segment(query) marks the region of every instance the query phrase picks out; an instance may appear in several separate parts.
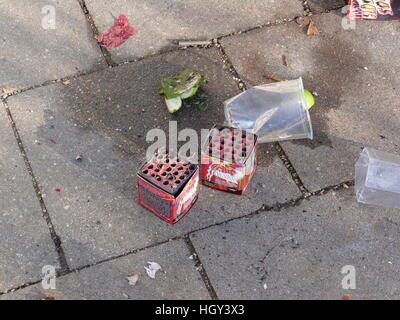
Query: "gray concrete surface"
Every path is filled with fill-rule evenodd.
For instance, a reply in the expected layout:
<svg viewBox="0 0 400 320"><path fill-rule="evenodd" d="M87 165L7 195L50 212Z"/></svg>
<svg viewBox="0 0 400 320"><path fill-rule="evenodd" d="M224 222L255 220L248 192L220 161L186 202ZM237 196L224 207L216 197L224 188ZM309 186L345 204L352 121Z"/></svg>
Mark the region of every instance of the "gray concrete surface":
<svg viewBox="0 0 400 320"><path fill-rule="evenodd" d="M183 240L178 240L113 260L61 277L56 280L56 289L44 290L40 283L0 297L7 300L15 299L34 300L50 299L61 300L112 299L124 300L163 299L161 300L209 299L209 294L195 266L194 261L190 259L191 254ZM163 268L155 274L155 280L149 277L144 268L148 261L156 262ZM131 286L126 278L134 274L140 275L136 284Z"/></svg>
<svg viewBox="0 0 400 320"><path fill-rule="evenodd" d="M313 18L316 24L323 32L318 36L307 36L303 27L294 22L280 25L228 38L222 40L222 44L240 75L249 86L268 82L265 76L271 76L281 79L290 79L302 77L306 88L317 93L316 104L311 111L311 115L315 137L313 141L294 141L282 143L283 147L307 188L316 190L354 178L354 165L363 146L372 146L379 150L396 153L400 151L398 123L400 106L397 94L400 88L400 77L394 66L400 63L395 44L400 25L391 23L357 22L355 30L343 30L340 10L332 13L318 15ZM288 56L289 66L283 66L282 55ZM272 45L264 45L264 39L268 39Z"/></svg>
<svg viewBox="0 0 400 320"><path fill-rule="evenodd" d="M316 93L317 102L311 112L315 133L315 141L283 142L282 147L305 186L311 191L353 179L354 164L363 145L399 154L399 98L398 23L357 22L355 30L344 30L341 11L322 12L339 6L341 1L307 1L314 14L312 18L321 32L319 37L308 37L296 22L285 22L305 13L302 0L282 1L225 1L85 1L101 33L107 31L120 12L126 14L139 33L121 47L111 51L112 58L119 62L142 57L139 61L108 69L77 1L0 2L1 13L8 17L0 20L0 26L6 31L0 44L2 65L0 87L35 87L5 98L10 109L49 215L62 242L52 241L30 178L3 106L0 111L0 199L2 207L0 218L0 238L5 249L0 251L0 299L206 299L210 297L203 277L206 273L219 298L233 299L341 299L344 295L354 299L399 299L397 267L399 263L399 210L356 204L353 188L343 184L335 191L317 192L309 200L300 200L301 194L288 170L271 144L259 147L257 172L244 196L238 198L202 187L199 200L186 218L172 227L137 205L135 176L147 149L146 134L152 128L168 129L168 120L177 120L179 129L192 128L198 131L224 121L223 101L239 93L238 84L224 58L228 58L248 86L267 82L266 75L288 80L302 75L307 89ZM170 116L158 91L161 77L172 75L188 67L202 70L210 82L198 95L209 102L209 109L203 113L196 109L195 100L190 100L177 115ZM57 278L57 290L43 291L40 282L43 264L57 265L65 256L66 274ZM166 51L174 48L169 40L186 39L210 39L222 35L222 47ZM56 30L41 30L41 9L44 4L56 5ZM356 267L356 290L344 290L341 285L344 276L340 271L345 264ZM165 269L153 280L148 278L143 268L147 261L157 261ZM37 86L45 80L72 75L70 81ZM133 273L140 273L139 284L129 287L126 278ZM196 261L189 258L194 248L205 268L196 271ZM190 250L181 238L189 235L195 247ZM283 66L283 55L287 56L288 66ZM276 24L255 28L277 20ZM63 248L57 257L55 247Z"/></svg>
<svg viewBox="0 0 400 320"><path fill-rule="evenodd" d="M31 1L27 0L19 0L7 1L0 1L0 29L2 33L0 44L0 62L1 66L0 87L23 88L39 85L48 80L53 80L81 72L92 70L106 65L97 44L88 28L86 20L79 5L78 1L46 0ZM49 29L48 18L54 9L55 16L55 29Z"/></svg>
<svg viewBox="0 0 400 320"><path fill-rule="evenodd" d="M300 205L279 211L266 212L249 219L246 218L210 228L191 236L206 271L220 299L341 299L344 295L354 299L400 299L398 267L400 260L400 253L396 242L399 235L398 210L391 210L358 204L354 201L354 189L331 193L304 201ZM342 281L345 275L340 272L345 265L354 265L356 272L356 290L346 290L342 288Z"/></svg>
<svg viewBox="0 0 400 320"><path fill-rule="evenodd" d="M238 93L237 87L229 73L225 72L215 49L204 50L196 49L174 53L78 78L66 86L61 83L40 88L9 98L7 102L11 110L44 196L44 200L63 243L70 266L76 267L88 264L179 235L257 210L265 203L271 205L277 201L282 202L301 196L282 163L271 148L264 148L259 155L261 160L257 175L244 197L235 197L208 189L202 191L200 200L192 210L189 217L174 227L168 225L141 207L137 203L135 174L143 161L148 145L145 134L152 128L161 128L168 132L168 120L179 120L178 128L182 129L188 126L198 130L211 128L214 123L221 123L223 119L222 101ZM188 105L178 116L169 115L162 98L157 92L160 78L190 66L204 70L209 82L204 92L210 105L206 112L201 112ZM83 161L79 162L75 160L77 154L83 155ZM285 186L282 190L276 186Z"/></svg>
<svg viewBox="0 0 400 320"><path fill-rule="evenodd" d="M6 116L4 106L0 101L0 201L1 205L0 218L0 241L1 245L0 256L0 293L10 288L41 279L42 266L51 265L58 267L57 257L54 245L50 237L48 228L41 214L41 209L33 188L30 177L26 170L24 162Z"/></svg>
<svg viewBox="0 0 400 320"><path fill-rule="evenodd" d="M130 60L174 47L172 40L205 40L238 31L303 14L302 2L290 0L268 1L247 0L244 2L240 0L224 0L220 1L204 0L200 1L194 0L165 1L155 0L150 1L144 0L117 0L112 2L104 0L87 0L86 4L100 32L107 32L114 23L114 18L124 13L128 18L132 26L139 28L138 34L122 46L111 51L113 59L118 62Z"/></svg>

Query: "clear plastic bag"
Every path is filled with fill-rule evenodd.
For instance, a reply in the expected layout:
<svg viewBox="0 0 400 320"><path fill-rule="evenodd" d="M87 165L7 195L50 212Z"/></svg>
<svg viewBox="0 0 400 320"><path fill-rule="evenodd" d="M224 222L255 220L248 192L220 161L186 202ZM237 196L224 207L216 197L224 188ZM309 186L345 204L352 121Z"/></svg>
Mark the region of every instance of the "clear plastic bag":
<svg viewBox="0 0 400 320"><path fill-rule="evenodd" d="M254 87L224 102L225 108L225 116L227 125L249 131L257 135L261 143L295 139L302 139L306 138L313 139L313 133L311 121L304 93L303 83L301 78L298 79L262 85Z"/></svg>
<svg viewBox="0 0 400 320"><path fill-rule="evenodd" d="M371 148L365 148L362 152L359 159L356 164L355 169L355 185L357 201L363 203L383 206L400 208L400 156L378 151Z"/></svg>

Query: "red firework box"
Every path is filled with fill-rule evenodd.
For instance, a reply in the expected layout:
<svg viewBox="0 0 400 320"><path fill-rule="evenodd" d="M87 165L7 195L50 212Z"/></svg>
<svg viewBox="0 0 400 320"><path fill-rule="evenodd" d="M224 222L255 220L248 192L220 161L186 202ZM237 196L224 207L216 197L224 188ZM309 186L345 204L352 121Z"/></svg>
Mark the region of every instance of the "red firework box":
<svg viewBox="0 0 400 320"><path fill-rule="evenodd" d="M249 132L235 128L216 125L212 129L202 149L201 168L201 175L202 183L206 186L240 196L244 193L254 174L256 167L257 136Z"/></svg>
<svg viewBox="0 0 400 320"><path fill-rule="evenodd" d="M351 20L370 20L393 21L400 21L400 0L349 0L348 13L348 18Z"/></svg>
<svg viewBox="0 0 400 320"><path fill-rule="evenodd" d="M165 221L170 224L175 224L185 216L190 210L198 198L199 190L199 167L186 161L180 159L165 152L159 152L148 162L142 166L137 175L138 191L138 203Z"/></svg>

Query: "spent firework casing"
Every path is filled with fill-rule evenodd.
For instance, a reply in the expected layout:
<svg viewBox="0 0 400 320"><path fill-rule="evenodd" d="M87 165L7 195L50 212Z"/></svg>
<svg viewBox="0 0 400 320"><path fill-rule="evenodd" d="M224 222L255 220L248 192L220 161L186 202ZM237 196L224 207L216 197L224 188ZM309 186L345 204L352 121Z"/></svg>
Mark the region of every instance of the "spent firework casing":
<svg viewBox="0 0 400 320"><path fill-rule="evenodd" d="M188 213L198 197L199 191L199 169L197 165L192 164L188 161L182 160L167 153L157 153L151 160L142 166L137 175L138 189L138 203L158 216L165 221L171 224L177 223L181 219Z"/></svg>
<svg viewBox="0 0 400 320"><path fill-rule="evenodd" d="M201 175L202 183L209 187L237 195L242 195L250 182L256 168L256 160L257 136L249 132L235 128L220 126L213 127L202 149L201 170Z"/></svg>

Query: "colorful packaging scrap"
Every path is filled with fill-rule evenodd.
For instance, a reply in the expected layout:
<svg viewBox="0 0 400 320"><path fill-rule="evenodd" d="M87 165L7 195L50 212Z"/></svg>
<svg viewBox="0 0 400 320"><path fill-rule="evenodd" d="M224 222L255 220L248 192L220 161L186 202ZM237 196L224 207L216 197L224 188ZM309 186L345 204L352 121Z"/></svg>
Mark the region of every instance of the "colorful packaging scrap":
<svg viewBox="0 0 400 320"><path fill-rule="evenodd" d="M244 130L228 127L218 126L214 126L210 133L206 143L202 149L201 169L202 183L209 187L237 195L243 194L255 172L256 162L257 136Z"/></svg>

